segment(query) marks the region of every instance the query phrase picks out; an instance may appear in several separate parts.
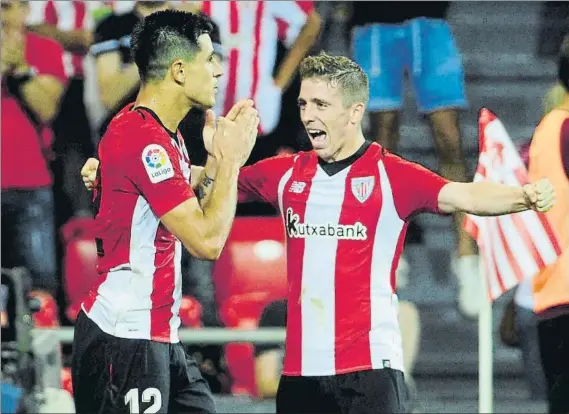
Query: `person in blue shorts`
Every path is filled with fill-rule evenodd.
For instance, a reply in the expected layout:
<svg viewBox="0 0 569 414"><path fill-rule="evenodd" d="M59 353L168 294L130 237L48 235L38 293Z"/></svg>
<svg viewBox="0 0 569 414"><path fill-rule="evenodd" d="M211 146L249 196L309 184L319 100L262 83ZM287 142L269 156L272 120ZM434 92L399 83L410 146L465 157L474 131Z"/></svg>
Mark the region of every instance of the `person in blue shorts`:
<svg viewBox="0 0 569 414"><path fill-rule="evenodd" d="M461 148L461 136L459 124L459 111L467 107L464 88L464 76L461 56L446 18L449 2L400 2L378 1L374 2L353 2L353 11L350 24L352 28L352 47L354 60L361 66L369 77L370 95L368 106L376 141L390 151L397 152L399 137L399 117L404 97L404 79L406 75L414 91L418 111L429 119L440 162L440 172L445 178L456 181L467 181L467 172ZM453 260L452 267L458 279L459 291L458 305L462 315L473 318L477 316L482 292L478 277L478 261L475 243L461 228L462 214L456 214L454 219L457 236L457 259Z"/></svg>

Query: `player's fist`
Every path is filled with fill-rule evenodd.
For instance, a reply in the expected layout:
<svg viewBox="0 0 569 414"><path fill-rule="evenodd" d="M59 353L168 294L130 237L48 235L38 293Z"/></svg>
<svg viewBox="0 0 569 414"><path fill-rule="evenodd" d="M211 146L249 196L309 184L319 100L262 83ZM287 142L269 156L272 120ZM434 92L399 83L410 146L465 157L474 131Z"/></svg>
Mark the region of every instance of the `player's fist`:
<svg viewBox="0 0 569 414"><path fill-rule="evenodd" d="M97 170L99 165L99 161L94 158L89 158L84 165L81 170L81 174L85 187L89 190L91 190L95 187L96 183Z"/></svg>
<svg viewBox="0 0 569 414"><path fill-rule="evenodd" d="M528 184L523 187L524 193L528 207L538 212L546 212L552 208L555 203L555 190L549 179L541 179L541 180Z"/></svg>

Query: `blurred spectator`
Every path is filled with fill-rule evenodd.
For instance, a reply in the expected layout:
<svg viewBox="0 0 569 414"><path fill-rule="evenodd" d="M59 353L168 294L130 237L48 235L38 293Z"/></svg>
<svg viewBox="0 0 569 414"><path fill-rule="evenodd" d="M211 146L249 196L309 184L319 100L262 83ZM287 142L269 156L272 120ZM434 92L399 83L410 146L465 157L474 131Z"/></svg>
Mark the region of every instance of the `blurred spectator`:
<svg viewBox="0 0 569 414"><path fill-rule="evenodd" d="M280 2L258 1L203 1L202 12L210 17L219 26L221 41L227 51L226 65L224 69L224 75L220 80L219 93L215 109L218 114L225 114L237 100L250 97L254 100L259 111L261 121L260 128L262 134L250 158L250 163L275 154L281 144L270 136L277 126L281 116L281 103L283 92L288 88L296 73L299 63L309 52L316 41L320 32L321 20L314 8L314 1L288 1ZM280 38L289 50L276 68L278 44Z"/></svg>
<svg viewBox="0 0 569 414"><path fill-rule="evenodd" d="M515 327L518 338L519 347L521 348L525 379L532 399L541 400L546 400L547 392L544 372L541 363L539 350L538 325L538 321L537 317L533 311L534 305L532 286L532 279L528 279L520 283L515 291L514 302L516 307L515 312ZM563 103L565 96L565 89L560 83L549 90L546 94L543 101L544 115L546 115L554 109ZM526 166L529 167L529 153L531 142L527 142L520 147L520 154Z"/></svg>
<svg viewBox="0 0 569 414"><path fill-rule="evenodd" d="M368 105L376 141L389 150L396 152L399 140L399 113L403 105L404 75L408 76L415 91L418 111L428 117L439 156L441 175L454 181L467 181L466 168L461 148L461 135L459 125L459 110L466 107L462 61L450 28L445 19L449 2L382 2L353 2L353 14L351 20L353 31L353 50L354 58L366 72L370 81L370 99ZM462 228L462 215L455 215L454 219L457 238L457 258L452 267L458 278L459 286L459 309L465 316L477 317L482 292L480 287L475 243Z"/></svg>
<svg viewBox="0 0 569 414"><path fill-rule="evenodd" d="M91 132L84 102L84 58L93 42L93 23L89 9L94 2L50 0L31 1L29 15L27 21L29 30L40 35L52 38L61 44L66 50L64 57L67 71L71 79L61 104L60 112L53 124L55 136L54 149L56 154L62 156L57 158L59 168L62 172L62 177L56 177L56 181L62 182L68 200L67 204L71 206L70 215L81 215L90 214L91 206L90 196L77 174L86 159L94 154L94 146L91 140Z"/></svg>
<svg viewBox="0 0 569 414"><path fill-rule="evenodd" d="M279 380L282 373L284 350L284 344L257 344L255 348L255 376L259 398L274 398L277 392ZM408 302L402 301L399 305L399 321L402 332L403 350L405 370L405 379L413 400L416 394L412 374L419 348L420 336L420 324L419 315L414 305ZM264 310L260 318L258 326L262 328L286 327L287 300L280 300L271 303Z"/></svg>
<svg viewBox="0 0 569 414"><path fill-rule="evenodd" d="M168 8L168 1L137 1L131 11L120 14L114 11L98 22L95 30L94 43L90 51L96 57L96 64L98 87L102 102L109 113L102 123L99 133L103 135L109 122L118 111L128 103L135 101L140 80L138 72L130 54L130 38L132 30L138 21L151 13Z"/></svg>
<svg viewBox="0 0 569 414"><path fill-rule="evenodd" d="M52 177L50 169L52 136L51 123L57 114L60 100L64 92L67 79L64 68L62 47L54 41L26 31L26 21L29 9L26 1L2 1L1 6L2 37L1 60L2 86L1 98L2 114L1 130L2 140L1 168L2 210L2 266L9 268L20 266L26 267L32 274L34 287L55 294L59 284L56 268L56 240L54 224L54 206L52 188Z"/></svg>
<svg viewBox="0 0 569 414"><path fill-rule="evenodd" d="M536 180L542 177L547 177L553 185L556 193L556 204L545 214L556 234L561 251L557 260L537 273L533 281L533 289L534 311L538 319L538 334L541 360L546 379L549 413L569 413L569 355L567 351L569 344L569 273L569 36L566 36L560 48L558 64L558 82L563 85L565 92L560 104L543 117L534 132L529 151L529 180Z"/></svg>

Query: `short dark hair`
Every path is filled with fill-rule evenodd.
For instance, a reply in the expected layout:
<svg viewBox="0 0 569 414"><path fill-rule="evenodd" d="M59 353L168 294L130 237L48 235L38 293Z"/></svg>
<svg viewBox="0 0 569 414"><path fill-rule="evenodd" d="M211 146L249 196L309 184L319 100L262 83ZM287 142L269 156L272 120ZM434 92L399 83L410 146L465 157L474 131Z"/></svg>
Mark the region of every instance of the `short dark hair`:
<svg viewBox="0 0 569 414"><path fill-rule="evenodd" d="M569 91L569 34L564 37L564 38L560 48L558 62L558 80L563 86L568 93Z"/></svg>
<svg viewBox="0 0 569 414"><path fill-rule="evenodd" d="M203 15L174 10L165 10L152 13L136 25L133 31L131 41L131 51L134 61L138 68L142 82L164 79L169 67L176 58L187 60L191 59L198 49L197 39L202 35L211 33L212 27L210 20Z"/></svg>
<svg viewBox="0 0 569 414"><path fill-rule="evenodd" d="M301 80L312 78L321 78L334 85L342 88L344 105L348 107L355 103L360 102L367 104L369 97L369 81L367 76L361 67L352 60L343 56L336 56L321 52L320 54L304 58L300 65L300 74Z"/></svg>

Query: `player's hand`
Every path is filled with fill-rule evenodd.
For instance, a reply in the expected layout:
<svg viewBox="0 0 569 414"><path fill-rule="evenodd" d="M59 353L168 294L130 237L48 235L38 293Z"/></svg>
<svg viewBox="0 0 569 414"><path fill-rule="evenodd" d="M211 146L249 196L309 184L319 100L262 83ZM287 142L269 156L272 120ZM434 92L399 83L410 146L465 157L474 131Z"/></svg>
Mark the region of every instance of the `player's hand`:
<svg viewBox="0 0 569 414"><path fill-rule="evenodd" d="M81 170L81 174L85 187L89 190L93 190L96 184L97 168L98 170L99 162L96 158L89 158L84 165Z"/></svg>
<svg viewBox="0 0 569 414"><path fill-rule="evenodd" d="M204 142L204 146L209 155L214 155L213 139L217 128L216 116L213 110L210 109L205 112L205 122L202 134ZM237 117L241 112L242 109L247 105L252 105L252 101L244 99L237 102L231 109L228 113L225 118L231 121L235 121Z"/></svg>
<svg viewBox="0 0 569 414"><path fill-rule="evenodd" d="M548 179L542 179L530 184L524 185L523 189L526 201L529 208L538 212L547 212L554 206L556 197L554 187Z"/></svg>
<svg viewBox="0 0 569 414"><path fill-rule="evenodd" d="M238 102L226 116L218 118L215 132L212 144L214 157L219 160L224 160L236 163L240 166L244 165L248 158L252 150L256 140L259 122L259 118L257 110L253 106L253 102L249 100Z"/></svg>

